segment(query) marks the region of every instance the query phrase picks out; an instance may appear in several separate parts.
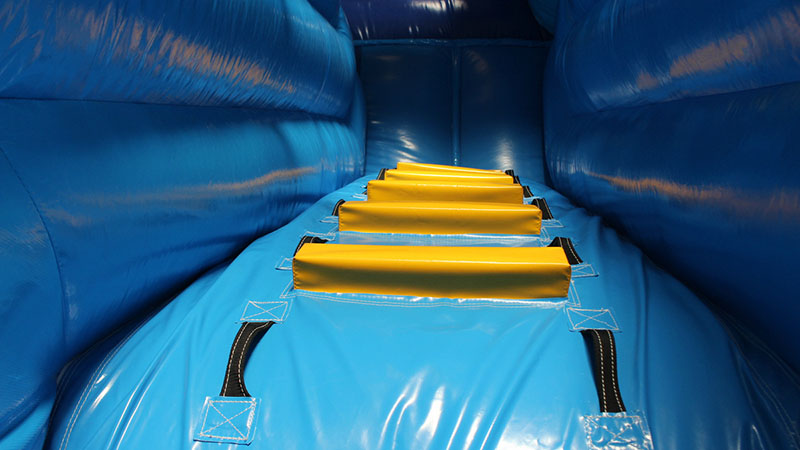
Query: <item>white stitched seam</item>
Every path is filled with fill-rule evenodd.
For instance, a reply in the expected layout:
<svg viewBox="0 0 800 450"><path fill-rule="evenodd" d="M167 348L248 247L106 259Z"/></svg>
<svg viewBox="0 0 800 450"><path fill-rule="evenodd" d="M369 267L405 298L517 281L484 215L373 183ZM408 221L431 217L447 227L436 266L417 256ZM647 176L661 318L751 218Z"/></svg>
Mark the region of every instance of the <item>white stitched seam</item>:
<svg viewBox="0 0 800 450"><path fill-rule="evenodd" d="M601 394L603 406L604 413L608 410L607 405L605 387L604 373L603 364L604 358L603 353L603 344L601 338L599 334L596 330L591 330L597 338L599 348L600 358L600 364L601 386Z"/></svg>
<svg viewBox="0 0 800 450"><path fill-rule="evenodd" d="M253 336L257 331L266 327L271 323L267 322L262 325L255 328L251 332L245 342L242 350L240 353L239 360L236 366L240 369L238 375L238 382L241 392L245 394L245 390L243 384L243 377L244 367L241 366L243 357L247 349L249 342Z"/></svg>
<svg viewBox="0 0 800 450"><path fill-rule="evenodd" d="M237 344L240 339L243 332L243 326L237 334L236 338L233 344L231 353L226 370L226 374L223 386L222 396L227 396L227 388L230 375L230 370L234 354Z"/></svg>
<svg viewBox="0 0 800 450"><path fill-rule="evenodd" d="M240 441L244 441L248 439L246 438L240 438L228 436L221 436L213 435L209 434L199 433L199 436L213 438L223 440Z"/></svg>
<svg viewBox="0 0 800 450"><path fill-rule="evenodd" d="M616 382L612 382L612 389L615 395L616 399L618 403L619 409L623 409L623 403L622 403L618 389L618 385L617 372L616 361L615 346L613 336L611 331L607 330L609 337L610 346L611 352L612 372L612 376Z"/></svg>

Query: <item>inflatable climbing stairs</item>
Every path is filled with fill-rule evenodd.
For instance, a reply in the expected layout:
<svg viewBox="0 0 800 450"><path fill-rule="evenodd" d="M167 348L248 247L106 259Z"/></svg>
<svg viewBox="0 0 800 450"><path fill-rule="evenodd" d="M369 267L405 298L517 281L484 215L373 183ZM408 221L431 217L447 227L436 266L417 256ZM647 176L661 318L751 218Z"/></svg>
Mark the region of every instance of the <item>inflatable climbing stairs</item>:
<svg viewBox="0 0 800 450"><path fill-rule="evenodd" d="M0 450L191 449L529 449L612 450L757 449L800 450L800 311L795 260L800 248L800 126L800 5L797 1L483 0L267 0L147 2L124 0L0 0L0 363Z"/></svg>

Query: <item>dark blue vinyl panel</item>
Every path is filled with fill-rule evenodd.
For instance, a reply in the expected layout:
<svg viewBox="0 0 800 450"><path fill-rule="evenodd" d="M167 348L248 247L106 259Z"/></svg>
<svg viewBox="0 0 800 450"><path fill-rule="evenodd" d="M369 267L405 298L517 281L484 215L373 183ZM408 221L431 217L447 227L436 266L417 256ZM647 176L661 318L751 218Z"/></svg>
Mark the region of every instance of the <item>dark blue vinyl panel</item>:
<svg viewBox="0 0 800 450"><path fill-rule="evenodd" d="M800 329L795 324L800 313L793 263L800 250L800 153L796 152L800 136L797 125L800 110L800 73L797 66L798 2L727 2L717 1L641 2L618 0L598 3L570 28L561 28L570 12L564 9L545 78L546 159L555 187L627 232L649 255L752 329L798 370L800 366Z"/></svg>
<svg viewBox="0 0 800 450"><path fill-rule="evenodd" d="M285 223L321 196L363 173L363 126L323 119L308 114L227 108L58 101L0 100L0 147L32 199L42 221L18 185L4 201L4 226L12 236L32 240L23 246L11 237L3 238L2 267L14 267L1 275L5 296L1 304L6 324L0 332L3 345L0 402L0 436L14 426L20 415L41 401L40 391L51 395L55 374L67 359L148 306L169 296L210 266L233 255L256 237ZM3 183L18 182L14 177L3 177ZM363 112L356 113L355 120L363 120ZM12 216L21 223L6 223Z"/></svg>
<svg viewBox="0 0 800 450"><path fill-rule="evenodd" d="M341 8L341 0L307 0L310 5L332 25L337 28L341 25L346 29L349 29L344 12Z"/></svg>
<svg viewBox="0 0 800 450"><path fill-rule="evenodd" d="M394 167L398 161L413 161L485 168L514 168L519 174L544 181L543 159L541 85L547 50L546 45L524 41L496 41L478 40L450 41L412 41L400 43L365 43L357 47L360 75L365 89L368 118L367 141L367 169L374 171L384 167Z"/></svg>
<svg viewBox="0 0 800 450"><path fill-rule="evenodd" d="M559 0L529 0L530 7L537 21L540 25L551 33L555 33Z"/></svg>
<svg viewBox="0 0 800 450"><path fill-rule="evenodd" d="M301 110L340 117L348 111L354 74L352 47L346 21L342 19L337 30L306 1L266 0L244 0L232 2L211 2L202 0L141 2L124 0L94 1L0 0L0 98L74 99L173 104L240 106ZM334 2L319 0L314 3L329 16Z"/></svg>
<svg viewBox="0 0 800 450"><path fill-rule="evenodd" d="M514 168L516 172L530 178L541 181L545 179L543 151L542 90L543 69L548 51L548 46L480 46L462 47L460 57L460 113L459 164L468 167L491 168Z"/></svg>
<svg viewBox="0 0 800 450"><path fill-rule="evenodd" d="M800 5L796 0L767 0L755 2L693 1L660 1L614 0L596 2L576 23L558 35L559 45L554 52L553 67L570 91L566 99L574 112L588 112L739 91L792 82L800 79Z"/></svg>
<svg viewBox="0 0 800 450"><path fill-rule="evenodd" d="M359 47L359 72L364 88L367 117L367 154L366 161L368 170L378 170L384 167L394 167L397 161L414 161L430 163L449 164L453 161L452 101L454 92L452 82L453 56L449 47L426 45L382 45Z"/></svg>
<svg viewBox="0 0 800 450"><path fill-rule="evenodd" d="M540 40L552 38L550 34L538 24L526 0L506 0L500 3L490 0L342 0L342 6L347 16L354 39L362 40L427 38L432 39L495 38L511 38Z"/></svg>
<svg viewBox="0 0 800 450"><path fill-rule="evenodd" d="M44 435L44 428L55 393L54 373L59 363L53 363L53 355L61 355L64 329L58 268L48 232L29 194L0 147L0 248L0 316L5 322L0 329L0 436L4 436L14 424L24 421L34 424L29 431L22 432L17 442L41 441ZM44 373L49 382L43 384ZM4 439L0 438L0 448Z"/></svg>

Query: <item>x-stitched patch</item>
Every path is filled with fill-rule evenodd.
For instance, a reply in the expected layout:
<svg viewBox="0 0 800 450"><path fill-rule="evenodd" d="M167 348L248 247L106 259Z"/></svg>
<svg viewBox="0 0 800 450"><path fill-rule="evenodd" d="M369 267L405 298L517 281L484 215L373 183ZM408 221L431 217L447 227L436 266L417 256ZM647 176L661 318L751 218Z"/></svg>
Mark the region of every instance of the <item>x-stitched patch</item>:
<svg viewBox="0 0 800 450"><path fill-rule="evenodd" d="M248 397L218 397L207 397L204 404L201 423L195 435L194 439L198 441L224 443L250 444L253 440L258 409L259 399Z"/></svg>
<svg viewBox="0 0 800 450"><path fill-rule="evenodd" d="M580 309L567 307L566 311L570 326L570 331L578 331L588 329L602 329L614 331L619 331L619 327L610 310L606 309Z"/></svg>
<svg viewBox="0 0 800 450"><path fill-rule="evenodd" d="M592 450L653 450L652 438L647 424L643 415L634 415L626 413L617 413L595 416L582 416L581 420L586 436L588 448Z"/></svg>
<svg viewBox="0 0 800 450"><path fill-rule="evenodd" d="M240 320L243 322L265 322L269 321L276 322L283 322L287 315L289 308L289 301L268 301L262 302L252 301L248 301L244 311Z"/></svg>

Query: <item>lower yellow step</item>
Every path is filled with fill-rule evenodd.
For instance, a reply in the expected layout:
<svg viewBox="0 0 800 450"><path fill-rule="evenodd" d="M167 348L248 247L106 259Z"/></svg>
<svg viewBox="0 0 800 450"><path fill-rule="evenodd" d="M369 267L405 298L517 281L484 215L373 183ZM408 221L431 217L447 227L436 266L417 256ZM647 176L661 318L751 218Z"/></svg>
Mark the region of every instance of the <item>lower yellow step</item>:
<svg viewBox="0 0 800 450"><path fill-rule="evenodd" d="M383 233L447 234L479 233L518 234L540 234L542 212L534 205L502 203L443 202L395 202L351 201L342 204L339 210L339 230L344 231Z"/></svg>
<svg viewBox="0 0 800 450"><path fill-rule="evenodd" d="M434 172L410 171L392 169L386 171L384 176L386 180L412 181L416 182L433 181L437 182L460 183L480 182L485 183L508 184L514 184L514 179L508 175L500 173L478 173Z"/></svg>
<svg viewBox="0 0 800 450"><path fill-rule="evenodd" d="M420 202L435 201L452 201L506 203L523 204L523 189L521 185L515 184L504 185L493 183L485 183L475 182L454 184L429 181L419 182L388 180L373 180L368 182L367 189L367 196L369 201L384 201L388 202L401 201L416 201Z"/></svg>
<svg viewBox="0 0 800 450"><path fill-rule="evenodd" d="M338 293L362 293L459 298L500 298L517 299L567 297L571 273L571 268L561 247L436 247L318 244L306 244L300 248L293 260L294 288L303 290Z"/></svg>
<svg viewBox="0 0 800 450"><path fill-rule="evenodd" d="M504 172L500 170L490 170L456 166L407 162L397 162L397 170L414 171L439 172L462 173L491 173L504 174Z"/></svg>

